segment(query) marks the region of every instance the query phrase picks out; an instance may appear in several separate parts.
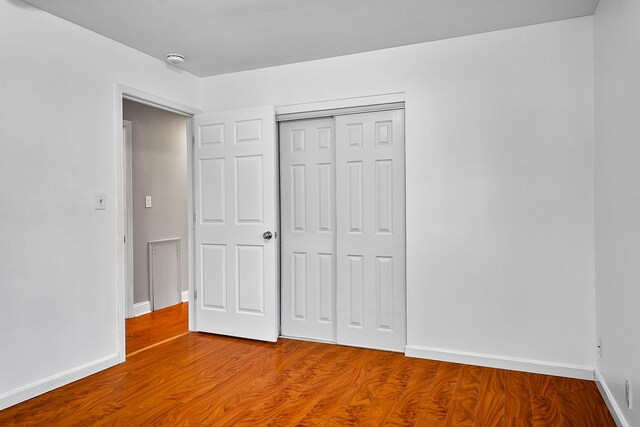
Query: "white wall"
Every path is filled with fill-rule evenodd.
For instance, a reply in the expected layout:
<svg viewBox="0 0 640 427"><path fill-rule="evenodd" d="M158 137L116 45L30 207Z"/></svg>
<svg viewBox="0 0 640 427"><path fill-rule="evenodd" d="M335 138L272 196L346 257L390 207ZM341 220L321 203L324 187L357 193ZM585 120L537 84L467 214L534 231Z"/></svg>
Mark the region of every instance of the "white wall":
<svg viewBox="0 0 640 427"><path fill-rule="evenodd" d="M477 353L555 363L594 366L593 131L593 17L577 19L393 49L206 78L201 81L205 111L263 104L280 105L406 91L408 345L415 347Z"/></svg>
<svg viewBox="0 0 640 427"><path fill-rule="evenodd" d="M603 357L597 360L597 367L630 425L640 425L640 129L640 3L636 0L600 0L595 17L595 97L596 173L595 202L597 335L603 339ZM634 411L627 410L625 402L624 384L625 378L631 379L635 392Z"/></svg>
<svg viewBox="0 0 640 427"><path fill-rule="evenodd" d="M593 176L593 19L589 17L375 52L214 77L200 81L143 54L16 1L0 0L0 51L13 60L3 62L0 72L0 293L4 302L0 317L0 342L10 343L11 351L0 351L0 404L8 402L19 388L116 353L116 242L115 83L120 83L196 107L202 100L208 110L265 104L279 105L402 91L406 93L408 342L410 346L480 353L563 364L594 365ZM107 211L93 210L93 193L107 192ZM628 285L636 270L627 267Z"/></svg>
<svg viewBox="0 0 640 427"><path fill-rule="evenodd" d="M0 0L0 50L7 58L0 67L0 266L0 292L2 304L0 311L0 343L0 408L12 400L10 394L19 388L116 353L117 300L116 236L115 83L120 83L189 105L197 106L196 77L178 71L153 58L14 0ZM94 192L106 192L107 211L93 210Z"/></svg>
<svg viewBox="0 0 640 427"><path fill-rule="evenodd" d="M187 171L187 117L132 101L125 100L123 104L123 118L132 122L132 165L134 276L134 303L150 301L148 241L177 238L181 240L180 278L181 290L188 290L188 194ZM152 197L152 208L145 207L145 199L147 195Z"/></svg>

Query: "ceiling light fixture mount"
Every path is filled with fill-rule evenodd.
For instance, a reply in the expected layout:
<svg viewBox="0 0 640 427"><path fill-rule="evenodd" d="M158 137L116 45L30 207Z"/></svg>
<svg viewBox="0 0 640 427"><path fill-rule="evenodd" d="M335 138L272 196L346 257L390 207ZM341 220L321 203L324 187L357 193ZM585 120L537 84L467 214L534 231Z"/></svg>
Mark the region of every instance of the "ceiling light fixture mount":
<svg viewBox="0 0 640 427"><path fill-rule="evenodd" d="M172 53L174 54L168 54L166 57L166 61L174 65L179 65L183 63L185 59L183 55Z"/></svg>

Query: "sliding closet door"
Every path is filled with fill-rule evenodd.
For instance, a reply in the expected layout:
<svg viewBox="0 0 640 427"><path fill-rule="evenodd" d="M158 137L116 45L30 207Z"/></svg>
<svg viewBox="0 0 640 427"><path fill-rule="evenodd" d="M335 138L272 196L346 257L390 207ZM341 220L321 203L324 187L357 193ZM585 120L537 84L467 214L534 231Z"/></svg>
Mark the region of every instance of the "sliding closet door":
<svg viewBox="0 0 640 427"><path fill-rule="evenodd" d="M337 342L341 344L397 351L404 351L406 339L405 314L405 222L404 153L404 110L388 111L340 116L336 117L336 145L337 249Z"/></svg>
<svg viewBox="0 0 640 427"><path fill-rule="evenodd" d="M335 230L334 139L334 119L313 119L280 123L281 228L282 233L281 248L281 284L282 288L281 335L335 342Z"/></svg>

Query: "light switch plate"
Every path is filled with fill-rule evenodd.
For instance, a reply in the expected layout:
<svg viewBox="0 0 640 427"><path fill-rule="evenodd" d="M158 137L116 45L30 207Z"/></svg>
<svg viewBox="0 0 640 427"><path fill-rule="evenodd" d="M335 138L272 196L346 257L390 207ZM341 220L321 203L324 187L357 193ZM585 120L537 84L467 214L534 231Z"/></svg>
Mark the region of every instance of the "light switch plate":
<svg viewBox="0 0 640 427"><path fill-rule="evenodd" d="M97 210L105 210L106 208L106 193L95 193L94 198L94 208Z"/></svg>
<svg viewBox="0 0 640 427"><path fill-rule="evenodd" d="M145 196L145 207L147 208L151 208L152 206L152 201L151 196Z"/></svg>

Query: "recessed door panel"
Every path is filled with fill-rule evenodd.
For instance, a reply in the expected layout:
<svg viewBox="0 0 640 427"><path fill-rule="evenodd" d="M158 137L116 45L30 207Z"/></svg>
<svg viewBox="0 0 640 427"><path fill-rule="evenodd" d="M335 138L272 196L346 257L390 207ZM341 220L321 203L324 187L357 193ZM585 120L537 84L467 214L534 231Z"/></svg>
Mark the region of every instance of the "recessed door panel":
<svg viewBox="0 0 640 427"><path fill-rule="evenodd" d="M206 222L210 222L225 223L225 158L215 158L213 159L200 159L200 178L199 187L201 192L200 197L202 202L201 221Z"/></svg>
<svg viewBox="0 0 640 427"><path fill-rule="evenodd" d="M305 152L305 129L297 129L291 131L291 150L294 152Z"/></svg>
<svg viewBox="0 0 640 427"><path fill-rule="evenodd" d="M357 255L347 255L348 271L347 283L349 295L348 309L349 327L362 328L364 323L364 267L363 256Z"/></svg>
<svg viewBox="0 0 640 427"><path fill-rule="evenodd" d="M393 135L393 121L383 121L375 123L375 146L387 146L392 145Z"/></svg>
<svg viewBox="0 0 640 427"><path fill-rule="evenodd" d="M375 201L376 233L392 233L393 211L393 179L392 160L375 160Z"/></svg>
<svg viewBox="0 0 640 427"><path fill-rule="evenodd" d="M281 323L282 335L334 342L335 338L335 239L334 234L335 212L335 197L333 125L331 118L280 123L281 216L282 236L281 244L282 262L281 278L282 294L282 308Z"/></svg>
<svg viewBox="0 0 640 427"><path fill-rule="evenodd" d="M292 203L293 210L292 214L293 218L293 232L306 232L306 167L305 163L300 165L293 165L291 168L291 173L292 177L291 180L293 188L291 190L291 194L293 198Z"/></svg>
<svg viewBox="0 0 640 427"><path fill-rule="evenodd" d="M388 256L379 256L375 258L376 297L377 301L376 308L376 316L377 320L376 325L378 329L392 330L393 316L393 258Z"/></svg>
<svg viewBox="0 0 640 427"><path fill-rule="evenodd" d="M317 195L318 199L318 231L321 232L331 233L333 229L333 212L335 200L335 195L333 191L333 168L331 163L321 163L316 165L318 176L317 175L318 183Z"/></svg>
<svg viewBox="0 0 640 427"><path fill-rule="evenodd" d="M318 320L323 322L333 323L334 287L333 256L329 253L318 253L318 272L319 294L318 303L319 305Z"/></svg>
<svg viewBox="0 0 640 427"><path fill-rule="evenodd" d="M252 119L250 120L243 120L235 122L235 140L236 144L251 143L261 143L263 136L262 119Z"/></svg>
<svg viewBox="0 0 640 427"><path fill-rule="evenodd" d="M307 286L307 253L294 252L292 256L293 272L292 271L293 279L293 304L294 302L293 312L294 318L303 320L306 319L307 294L306 290Z"/></svg>
<svg viewBox="0 0 640 427"><path fill-rule="evenodd" d="M347 204L348 208L348 231L351 233L362 233L363 225L363 161L353 161L347 162L348 174L348 183L347 183L349 191Z"/></svg>
<svg viewBox="0 0 640 427"><path fill-rule="evenodd" d="M227 266L226 261L226 245L202 244L201 248L203 292L202 293L202 303L203 309L210 309L226 311L227 307L226 290L226 270Z"/></svg>
<svg viewBox="0 0 640 427"><path fill-rule="evenodd" d="M349 123L347 126L347 142L349 148L361 148L363 140L363 127L362 123Z"/></svg>
<svg viewBox="0 0 640 427"><path fill-rule="evenodd" d="M263 178L263 158L260 154L253 156L240 156L235 159L236 163L235 168L236 173L235 180L237 211L237 223L250 223L261 224L263 221L263 186L262 182Z"/></svg>
<svg viewBox="0 0 640 427"><path fill-rule="evenodd" d="M204 125L199 128L200 138L200 142L201 146L212 144L224 144L224 138L225 128L224 123L212 123L214 124Z"/></svg>
<svg viewBox="0 0 640 427"><path fill-rule="evenodd" d="M237 245L236 250L236 261L237 289L236 293L237 297L237 308L238 312L242 312L262 315L264 312L263 295L264 297L264 250L263 246L255 245Z"/></svg>

